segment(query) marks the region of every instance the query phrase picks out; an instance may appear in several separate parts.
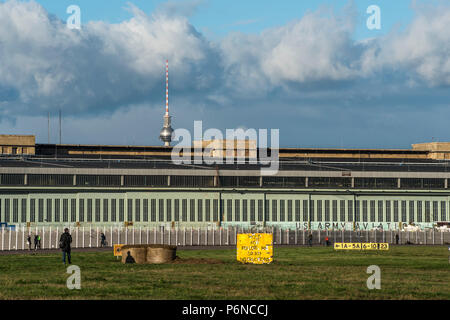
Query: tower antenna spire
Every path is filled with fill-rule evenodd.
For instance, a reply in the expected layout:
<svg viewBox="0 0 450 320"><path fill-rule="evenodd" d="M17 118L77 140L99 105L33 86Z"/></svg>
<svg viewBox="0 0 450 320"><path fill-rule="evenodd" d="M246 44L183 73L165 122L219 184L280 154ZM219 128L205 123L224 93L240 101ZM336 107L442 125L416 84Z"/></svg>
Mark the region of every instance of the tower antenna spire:
<svg viewBox="0 0 450 320"><path fill-rule="evenodd" d="M169 115L169 100L168 79L168 60L166 60L166 105L164 119L164 124L159 136L162 141L164 142L164 146L169 147L172 139L173 130L171 126L171 118Z"/></svg>

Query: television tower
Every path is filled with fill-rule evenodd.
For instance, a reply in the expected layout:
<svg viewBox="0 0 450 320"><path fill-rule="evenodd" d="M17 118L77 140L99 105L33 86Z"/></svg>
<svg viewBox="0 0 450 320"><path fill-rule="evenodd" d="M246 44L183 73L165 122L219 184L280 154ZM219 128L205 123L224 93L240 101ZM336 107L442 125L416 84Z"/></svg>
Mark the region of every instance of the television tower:
<svg viewBox="0 0 450 320"><path fill-rule="evenodd" d="M173 128L172 130L171 123L171 116L169 116L169 112L168 93L168 60L166 60L166 106L164 118L164 124L159 136L162 141L164 142L164 146L169 147L172 140Z"/></svg>

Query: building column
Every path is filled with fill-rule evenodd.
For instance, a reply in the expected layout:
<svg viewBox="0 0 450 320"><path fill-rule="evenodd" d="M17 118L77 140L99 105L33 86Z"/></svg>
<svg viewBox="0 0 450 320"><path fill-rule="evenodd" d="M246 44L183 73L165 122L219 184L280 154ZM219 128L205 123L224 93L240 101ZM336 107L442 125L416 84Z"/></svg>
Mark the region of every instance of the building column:
<svg viewBox="0 0 450 320"><path fill-rule="evenodd" d="M123 186L124 186L124 175L121 175L120 178L120 185Z"/></svg>
<svg viewBox="0 0 450 320"><path fill-rule="evenodd" d="M353 176L351 179L351 188L354 188L355 186L355 179Z"/></svg>
<svg viewBox="0 0 450 320"><path fill-rule="evenodd" d="M447 190L448 186L448 180L447 177L444 181L444 188L446 188Z"/></svg>
<svg viewBox="0 0 450 320"><path fill-rule="evenodd" d="M73 186L76 186L77 175L74 174L73 177Z"/></svg>
<svg viewBox="0 0 450 320"><path fill-rule="evenodd" d="M28 183L28 174L25 174L24 177L24 185L27 185Z"/></svg>
<svg viewBox="0 0 450 320"><path fill-rule="evenodd" d="M171 177L172 176L168 175L167 184L167 186L170 186L171 184Z"/></svg>
<svg viewBox="0 0 450 320"><path fill-rule="evenodd" d="M263 178L264 177L260 176L259 186L262 187L263 185Z"/></svg>
<svg viewBox="0 0 450 320"><path fill-rule="evenodd" d="M401 178L397 178L397 188L401 188Z"/></svg>
<svg viewBox="0 0 450 320"><path fill-rule="evenodd" d="M308 188L308 177L306 177L305 180L305 187Z"/></svg>

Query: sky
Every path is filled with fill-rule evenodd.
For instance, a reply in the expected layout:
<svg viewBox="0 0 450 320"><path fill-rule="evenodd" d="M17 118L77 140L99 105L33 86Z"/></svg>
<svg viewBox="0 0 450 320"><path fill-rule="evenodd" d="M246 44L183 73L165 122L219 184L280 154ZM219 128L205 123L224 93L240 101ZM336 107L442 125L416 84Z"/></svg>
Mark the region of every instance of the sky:
<svg viewBox="0 0 450 320"><path fill-rule="evenodd" d="M450 1L390 0L279 1L267 0L229 1L207 0L172 1L140 0L131 1L83 0L49 0L29 1L7 0L0 2L0 123L2 134L35 134L38 143L48 143L47 114L51 114L50 143L58 143L58 109L63 113L62 143L78 144L161 145L158 136L162 126L165 102L165 60L169 59L170 105L173 127L193 130L194 120L203 120L203 129L216 128L222 130L234 128L279 129L281 147L410 148L413 143L450 140L447 120L450 116ZM367 26L367 7L377 5L380 9L381 29L372 31ZM68 29L66 22L70 15L66 9L71 5L79 5L81 14L81 29Z"/></svg>

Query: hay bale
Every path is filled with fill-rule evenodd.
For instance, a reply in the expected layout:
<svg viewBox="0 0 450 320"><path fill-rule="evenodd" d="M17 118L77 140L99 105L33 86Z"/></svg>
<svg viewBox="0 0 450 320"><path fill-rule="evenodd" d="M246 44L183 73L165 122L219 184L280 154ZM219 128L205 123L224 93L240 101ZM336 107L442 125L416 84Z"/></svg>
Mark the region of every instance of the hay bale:
<svg viewBox="0 0 450 320"><path fill-rule="evenodd" d="M176 257L176 246L162 245L148 245L147 248L147 255L146 262L150 264L156 264L172 262Z"/></svg>
<svg viewBox="0 0 450 320"><path fill-rule="evenodd" d="M146 262L146 249L145 247L129 245L125 245L127 246L123 246L121 250L122 254L122 263L128 263L145 264Z"/></svg>

